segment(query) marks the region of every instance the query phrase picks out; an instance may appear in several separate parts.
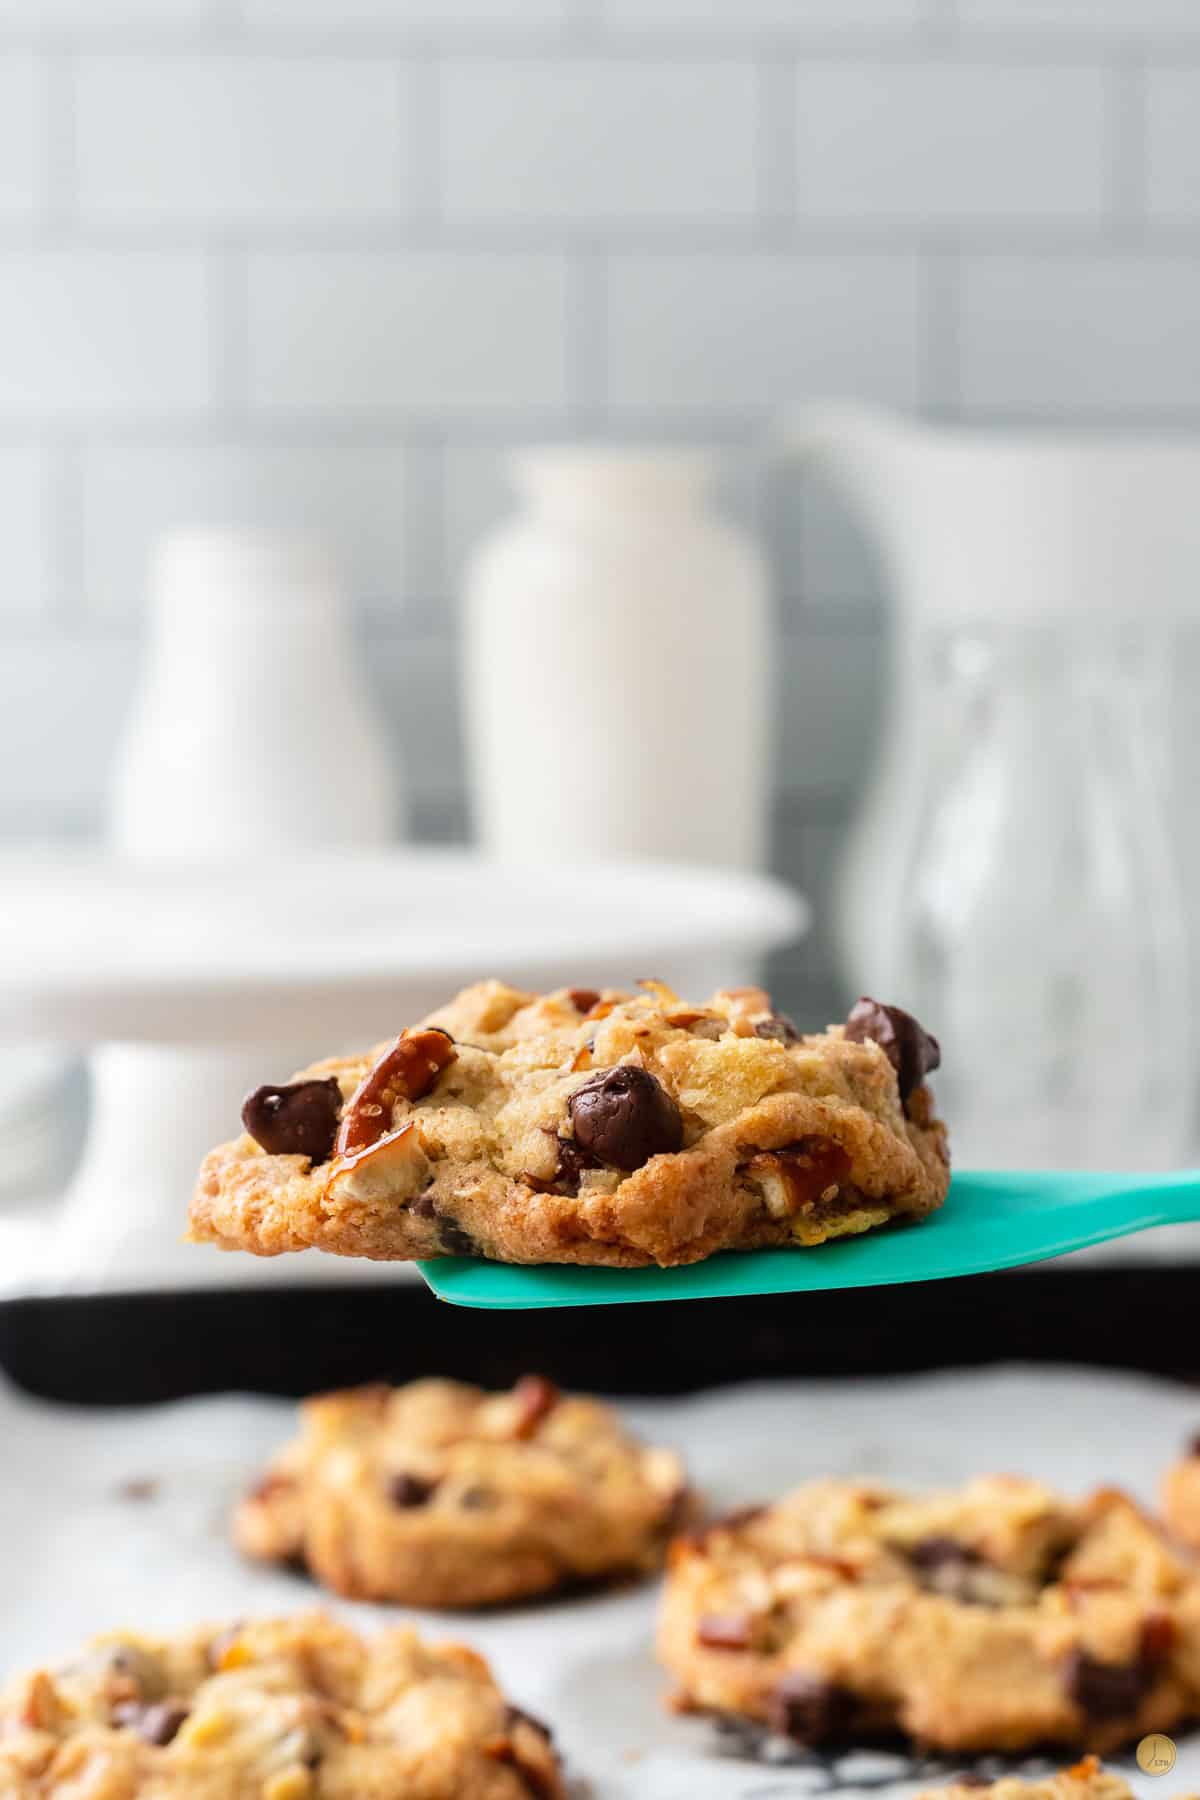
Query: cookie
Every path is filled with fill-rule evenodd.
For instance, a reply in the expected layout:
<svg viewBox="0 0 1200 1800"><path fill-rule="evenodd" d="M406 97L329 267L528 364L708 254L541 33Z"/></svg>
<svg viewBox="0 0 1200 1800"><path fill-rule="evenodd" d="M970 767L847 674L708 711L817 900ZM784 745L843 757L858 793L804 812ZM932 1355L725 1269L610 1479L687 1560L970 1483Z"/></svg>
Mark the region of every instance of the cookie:
<svg viewBox="0 0 1200 1800"><path fill-rule="evenodd" d="M344 1255L396 1260L470 1254L507 1262L666 1266L694 1262L722 1249L810 1245L932 1211L945 1197L949 1178L946 1136L923 1076L938 1064L937 1044L900 1010L862 1000L844 1025L803 1037L758 988L719 992L705 1006L689 1006L657 981L635 995L565 988L540 998L493 981L478 984L392 1043L361 1057L325 1062L249 1097L243 1113L246 1133L206 1157L190 1210L191 1238L267 1256L314 1247Z"/></svg>
<svg viewBox="0 0 1200 1800"><path fill-rule="evenodd" d="M1089 1756L1073 1766L1050 1776L1034 1779L1005 1777L993 1782L965 1779L938 1789L926 1790L917 1796L915 1800L1135 1800L1132 1790L1123 1778L1104 1769L1096 1757Z"/></svg>
<svg viewBox="0 0 1200 1800"><path fill-rule="evenodd" d="M62 1668L35 1670L0 1696L0 1795L5 1799L135 1800L135 1796L200 1800L460 1800L564 1800L566 1789L547 1729L505 1701L483 1659L462 1645L425 1645L410 1628L390 1629L367 1641L327 1617L314 1615L155 1639L122 1632L100 1638Z"/></svg>
<svg viewBox="0 0 1200 1800"><path fill-rule="evenodd" d="M667 1541L689 1510L683 1465L674 1452L643 1446L625 1430L614 1410L594 1400L562 1396L542 1377L526 1376L507 1393L490 1394L449 1381L423 1380L395 1390L380 1386L321 1396L303 1405L301 1436L283 1450L234 1516L237 1546L253 1557L302 1563L324 1585L348 1596L428 1607L471 1607L527 1598L579 1583L648 1573L661 1564Z"/></svg>
<svg viewBox="0 0 1200 1800"><path fill-rule="evenodd" d="M1169 1530L1185 1545L1200 1551L1200 1435L1191 1441L1182 1457L1167 1471L1162 1484L1162 1508Z"/></svg>
<svg viewBox="0 0 1200 1800"><path fill-rule="evenodd" d="M772 1507L747 1511L672 1545L660 1623L659 1654L678 1683L680 1708L747 1717L805 1744L899 1730L920 1745L950 1751L1008 1751L1055 1743L1102 1751L1174 1725L1197 1711L1200 1700L1200 1572L1129 1499L1110 1489L1074 1505L1027 1479L994 1475L959 1490L915 1498L880 1486L831 1479L805 1485Z"/></svg>

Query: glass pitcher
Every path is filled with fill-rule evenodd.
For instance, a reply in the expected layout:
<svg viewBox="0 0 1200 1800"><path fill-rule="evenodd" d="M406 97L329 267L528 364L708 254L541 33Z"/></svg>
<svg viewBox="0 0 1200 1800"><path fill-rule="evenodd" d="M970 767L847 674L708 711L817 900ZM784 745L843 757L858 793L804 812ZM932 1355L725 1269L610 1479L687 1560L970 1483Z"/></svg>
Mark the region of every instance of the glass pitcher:
<svg viewBox="0 0 1200 1800"><path fill-rule="evenodd" d="M1146 1168L1174 1167L1187 1160L1194 1089L1186 931L1167 803L1168 629L1118 622L1011 622L931 629L926 644L930 737L923 795L901 900L898 950L918 1016L933 1023L943 1046L938 1095L953 1127L956 1157L968 1166Z"/></svg>

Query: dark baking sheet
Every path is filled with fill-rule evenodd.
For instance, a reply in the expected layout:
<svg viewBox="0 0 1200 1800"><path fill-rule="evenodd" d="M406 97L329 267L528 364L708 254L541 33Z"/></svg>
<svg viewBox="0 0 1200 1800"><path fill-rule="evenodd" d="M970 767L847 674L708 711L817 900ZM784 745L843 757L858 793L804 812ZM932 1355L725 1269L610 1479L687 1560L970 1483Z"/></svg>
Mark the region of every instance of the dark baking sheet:
<svg viewBox="0 0 1200 1800"><path fill-rule="evenodd" d="M44 1397L92 1405L135 1403L232 1390L296 1396L330 1386L439 1373L499 1386L528 1369L542 1370L564 1385L625 1394L679 1394L738 1381L820 1375L859 1376L977 1365L1017 1359L1136 1369L1200 1383L1200 1265L1064 1266L907 1287L795 1296L527 1313L494 1313L447 1307L417 1283L18 1300L0 1304L0 1366L24 1389Z"/></svg>

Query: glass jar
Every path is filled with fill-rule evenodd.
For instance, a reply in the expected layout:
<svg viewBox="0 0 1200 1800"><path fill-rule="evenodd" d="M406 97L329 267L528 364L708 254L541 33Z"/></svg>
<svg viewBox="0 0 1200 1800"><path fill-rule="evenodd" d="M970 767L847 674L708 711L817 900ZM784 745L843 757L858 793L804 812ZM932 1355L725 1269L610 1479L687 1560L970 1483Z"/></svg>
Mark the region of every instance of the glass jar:
<svg viewBox="0 0 1200 1800"><path fill-rule="evenodd" d="M900 959L913 1008L940 1036L944 1058L936 1089L952 1129L956 1161L972 1167L1167 1168L1187 1161L1191 1134L1194 1067L1182 898L1166 801L1169 628L1091 621L1067 624L972 625L931 631L926 640L932 751L902 906Z"/></svg>

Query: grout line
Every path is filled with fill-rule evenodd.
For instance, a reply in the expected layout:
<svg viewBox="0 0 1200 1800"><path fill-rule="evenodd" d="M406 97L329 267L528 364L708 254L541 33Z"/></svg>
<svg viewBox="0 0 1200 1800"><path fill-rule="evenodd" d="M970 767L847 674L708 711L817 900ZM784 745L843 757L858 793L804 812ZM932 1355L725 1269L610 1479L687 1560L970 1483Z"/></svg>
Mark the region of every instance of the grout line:
<svg viewBox="0 0 1200 1800"><path fill-rule="evenodd" d="M924 0L924 17L920 28L922 40L932 47L963 49L970 55L971 39L963 40L961 23L958 14L957 0Z"/></svg>
<svg viewBox="0 0 1200 1800"><path fill-rule="evenodd" d="M515 256L552 257L589 249L636 256L752 255L763 248L761 212L734 219L703 220L665 217L651 221L615 218L521 222L397 217L385 212L352 222L273 217L251 221L149 215L140 221L81 219L71 232L71 246L80 250L121 251L167 254L228 247L281 256L313 254L387 256L434 253L467 257ZM844 221L797 218L777 220L770 246L800 258L906 256L921 245L929 230L928 217L915 213L906 219L860 216ZM961 247L980 253L1025 254L1059 258L1090 254L1107 243L1105 219L1065 217L1032 220L1016 217L975 224L965 218L954 227ZM1200 219L1158 227L1146 250L1163 255L1194 255L1200 248ZM0 220L0 253L37 249L45 240L43 225Z"/></svg>
<svg viewBox="0 0 1200 1800"><path fill-rule="evenodd" d="M423 620L431 609L427 594L432 588L450 592L451 577L447 522L447 447L445 441L431 439L417 451L410 444L404 447L404 522L400 591L403 598L403 610L416 622Z"/></svg>
<svg viewBox="0 0 1200 1800"><path fill-rule="evenodd" d="M917 391L922 409L937 416L957 417L961 403L961 259L954 238L940 235L931 238L924 248L918 263L920 288L919 311L921 322Z"/></svg>
<svg viewBox="0 0 1200 1800"><path fill-rule="evenodd" d="M49 621L60 626L75 622L82 616L84 587L83 518L83 458L78 444L68 442L58 446L52 455L47 510L47 525L50 539L47 549L50 597Z"/></svg>
<svg viewBox="0 0 1200 1800"><path fill-rule="evenodd" d="M797 115L799 100L797 89L797 62L791 57L761 59L757 65L758 102L756 151L758 160L760 210L773 242L796 224L798 204Z"/></svg>
<svg viewBox="0 0 1200 1800"><path fill-rule="evenodd" d="M1110 216L1117 243L1140 243L1146 234L1148 203L1146 66L1140 56L1127 56L1112 67L1108 96L1110 141Z"/></svg>
<svg viewBox="0 0 1200 1800"><path fill-rule="evenodd" d="M47 236L54 242L74 235L79 209L79 164L77 124L78 98L75 81L76 61L72 52L54 51L42 60L46 95L46 152L47 184L44 223Z"/></svg>
<svg viewBox="0 0 1200 1800"><path fill-rule="evenodd" d="M1104 60L1131 50L1173 62L1200 62L1200 28L1073 33L1066 27L1037 30L1028 26L968 27L959 22L954 0L927 0L923 17L911 25L789 30L771 26L711 30L659 27L638 31L604 24L601 0L573 0L562 23L492 26L480 21L405 26L367 21L314 26L251 25L233 1L193 23L157 26L148 21L96 26L83 22L52 24L0 23L0 48L147 55L192 54L209 50L298 58L405 56L559 58L586 53L617 61L676 60L726 60L729 56L818 58L832 61L889 63L924 60L949 53L973 61L1039 68L1053 64ZM730 16L737 17L736 0L726 0Z"/></svg>
<svg viewBox="0 0 1200 1800"><path fill-rule="evenodd" d="M608 261L602 250L591 246L578 249L569 261L565 291L568 413L573 430L594 434L605 419L608 394Z"/></svg>
<svg viewBox="0 0 1200 1800"><path fill-rule="evenodd" d="M250 409L250 387L248 261L246 253L236 245L211 250L208 265L210 351L213 371L212 387L214 403L224 427L240 428Z"/></svg>
<svg viewBox="0 0 1200 1800"><path fill-rule="evenodd" d="M441 164L443 139L441 62L432 55L408 57L398 76L403 85L402 98L407 107L406 136L410 164L408 216L413 225L428 232L437 232L443 209Z"/></svg>

